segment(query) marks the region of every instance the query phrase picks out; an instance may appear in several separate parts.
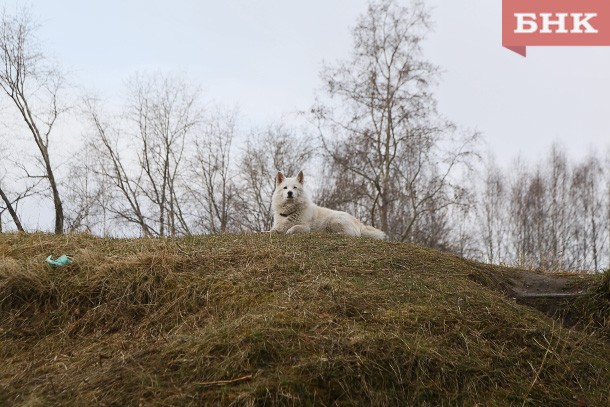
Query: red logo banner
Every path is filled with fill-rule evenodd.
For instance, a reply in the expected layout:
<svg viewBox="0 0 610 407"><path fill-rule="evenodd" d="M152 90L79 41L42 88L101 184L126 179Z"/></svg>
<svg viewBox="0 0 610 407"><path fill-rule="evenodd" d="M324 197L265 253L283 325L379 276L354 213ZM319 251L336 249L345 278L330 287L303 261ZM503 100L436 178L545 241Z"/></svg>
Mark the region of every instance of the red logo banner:
<svg viewBox="0 0 610 407"><path fill-rule="evenodd" d="M502 46L526 57L526 46L610 46L610 0L502 0Z"/></svg>

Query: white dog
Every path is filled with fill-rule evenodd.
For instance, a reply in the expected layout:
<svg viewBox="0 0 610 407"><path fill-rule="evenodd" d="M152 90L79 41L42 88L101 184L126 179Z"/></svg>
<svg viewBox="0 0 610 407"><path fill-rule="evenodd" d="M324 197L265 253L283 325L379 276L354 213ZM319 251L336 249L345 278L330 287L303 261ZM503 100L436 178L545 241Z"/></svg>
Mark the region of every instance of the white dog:
<svg viewBox="0 0 610 407"><path fill-rule="evenodd" d="M361 236L384 240L388 238L385 233L373 227L365 225L348 213L317 206L313 203L303 187L304 175L301 170L296 177L290 178L285 177L280 171L276 175L276 186L272 201L272 208L274 212L274 224L270 232L291 234L298 233L321 232L337 233L352 236Z"/></svg>

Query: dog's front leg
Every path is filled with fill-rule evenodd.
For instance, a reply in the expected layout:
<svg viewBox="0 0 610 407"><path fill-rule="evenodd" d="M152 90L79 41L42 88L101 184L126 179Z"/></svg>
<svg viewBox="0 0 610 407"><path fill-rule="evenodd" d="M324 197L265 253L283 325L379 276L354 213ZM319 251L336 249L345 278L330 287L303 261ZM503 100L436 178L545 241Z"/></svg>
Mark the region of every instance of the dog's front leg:
<svg viewBox="0 0 610 407"><path fill-rule="evenodd" d="M308 233L311 231L310 227L306 225L295 225L293 226L287 230L286 234Z"/></svg>

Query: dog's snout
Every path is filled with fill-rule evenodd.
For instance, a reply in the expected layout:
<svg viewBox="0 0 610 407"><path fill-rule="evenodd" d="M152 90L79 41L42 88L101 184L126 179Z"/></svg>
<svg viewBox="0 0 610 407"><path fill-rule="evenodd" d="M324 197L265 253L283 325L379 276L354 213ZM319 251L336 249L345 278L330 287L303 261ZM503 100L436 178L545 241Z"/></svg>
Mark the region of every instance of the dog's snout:
<svg viewBox="0 0 610 407"><path fill-rule="evenodd" d="M288 197L291 197L289 198L293 197L293 192L292 191L288 191Z"/></svg>

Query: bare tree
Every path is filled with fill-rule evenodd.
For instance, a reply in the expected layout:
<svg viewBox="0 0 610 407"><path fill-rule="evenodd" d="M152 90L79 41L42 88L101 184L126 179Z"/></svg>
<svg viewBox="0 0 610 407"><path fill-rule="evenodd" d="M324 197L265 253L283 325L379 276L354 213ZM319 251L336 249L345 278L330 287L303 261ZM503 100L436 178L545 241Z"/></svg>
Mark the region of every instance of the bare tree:
<svg viewBox="0 0 610 407"><path fill-rule="evenodd" d="M590 269L596 271L600 269L605 213L603 200L603 186L602 179L603 171L600 161L596 156L591 156L575 168L572 179L572 197L576 210L576 226L572 238L575 244L574 256L577 260L578 267L583 270Z"/></svg>
<svg viewBox="0 0 610 407"><path fill-rule="evenodd" d="M561 147L556 144L552 146L547 163L548 181L548 210L546 211L548 220L548 225L545 233L546 237L546 244L544 249L547 254L547 261L545 265L545 269L556 270L570 268L567 257L570 240L570 234L571 224L574 218L573 207L570 203L570 167L565 152Z"/></svg>
<svg viewBox="0 0 610 407"><path fill-rule="evenodd" d="M23 199L23 196L18 196L13 199L9 198L7 194L9 192L4 189L3 185L6 175L7 174L0 174L0 198L2 203L0 203L0 233L3 229L2 222L2 216L6 211L10 215L17 230L23 232L24 230L19 217L16 210L16 207L20 200ZM5 153L4 149L0 149L0 163L3 163L5 160ZM4 170L3 168L0 168L0 172Z"/></svg>
<svg viewBox="0 0 610 407"><path fill-rule="evenodd" d="M508 214L508 188L507 181L501 171L494 163L494 159L490 157L486 167L479 202L479 225L482 227L480 232L482 237L486 261L490 263L499 263L507 261L507 254L505 248L509 223Z"/></svg>
<svg viewBox="0 0 610 407"><path fill-rule="evenodd" d="M110 196L107 190L108 186L104 178L100 176L99 170L101 166L99 162L100 156L91 144L85 144L78 152L70 166L66 177L67 181L64 187L66 191L66 228L67 232L85 231L106 236L110 234L106 208L109 204L108 200Z"/></svg>
<svg viewBox="0 0 610 407"><path fill-rule="evenodd" d="M448 208L449 230L448 236L444 240L450 243L445 249L453 252L462 257L474 259L481 259L481 251L479 247L479 237L476 231L477 227L477 218L476 195L474 188L463 191L469 195L465 199L468 204L464 205L458 205Z"/></svg>
<svg viewBox="0 0 610 407"><path fill-rule="evenodd" d="M605 190L603 198L605 201L605 238L604 243L606 247L606 267L610 270L610 146L608 146L604 162L605 163L604 168Z"/></svg>
<svg viewBox="0 0 610 407"><path fill-rule="evenodd" d="M605 240L606 252L605 256L606 262L606 267L610 270L610 145L606 152L604 169L605 187L604 197L605 203Z"/></svg>
<svg viewBox="0 0 610 407"><path fill-rule="evenodd" d="M521 159L517 159L511 166L512 178L510 182L509 210L511 222L510 241L513 252L513 263L521 267L537 267L532 258L534 240L531 239L532 229L530 225L530 220L532 216L531 210L533 206L531 205L530 192L535 191L535 188L530 188L532 176L526 165Z"/></svg>
<svg viewBox="0 0 610 407"><path fill-rule="evenodd" d="M413 1L405 8L390 0L370 3L367 13L361 17L353 32L354 48L351 59L324 69L321 76L331 100L315 107L312 111L321 133L324 149L334 165L334 174L345 190L360 192L359 206L370 208L369 221L396 239L406 241L420 241L425 223L440 221L440 211L459 203L458 198L464 196L454 178L457 168L471 159L477 134L457 135L453 124L440 118L436 111L436 102L431 92L431 86L438 74L438 68L423 59L421 45L429 26L429 16L421 2ZM354 181L350 187L345 186L348 179Z"/></svg>
<svg viewBox="0 0 610 407"><path fill-rule="evenodd" d="M123 143L122 147L119 142L125 142L120 136L124 133L103 119L104 114L100 112L94 100L86 99L84 103L86 107L93 135L89 141L88 147L92 150L95 157L93 170L102 182L107 182L110 187L106 190L108 195L106 200L107 204L104 208L116 219L122 220L128 224L137 225L142 235L149 237L155 235L156 231L149 225L149 221L144 204L144 196L141 185L144 171L131 164L133 157L126 157L121 153L130 151Z"/></svg>
<svg viewBox="0 0 610 407"><path fill-rule="evenodd" d="M142 190L152 205L158 217L158 236L175 235L177 231L176 217L180 210L181 201L175 190L178 174L183 162L187 137L200 119L201 114L197 107L198 91L192 89L186 82L175 77L157 75L147 78L136 76L130 83L131 98L130 102L129 117L138 127L134 136L138 143L138 164L144 173Z"/></svg>
<svg viewBox="0 0 610 407"><path fill-rule="evenodd" d="M18 231L23 232L24 230L19 217L16 210L16 206L21 199L23 199L23 195L18 196L13 199L9 199L5 191L3 190L0 184L0 198L2 199L3 205L0 205L0 232L4 231L3 230L1 217L4 212L8 211Z"/></svg>
<svg viewBox="0 0 610 407"><path fill-rule="evenodd" d="M24 167L29 177L47 179L55 211L55 233L63 233L64 225L64 212L56 178L49 151L50 137L58 117L68 109L60 104L59 96L64 86L64 79L61 73L49 65L44 56L37 48L35 33L36 27L27 12L23 11L14 17L3 11L0 30L0 87L17 110L19 115L33 139L39 154L35 157L41 174L32 174Z"/></svg>
<svg viewBox="0 0 610 407"><path fill-rule="evenodd" d="M184 195L176 190L180 184L179 178L183 172L187 143L201 117L201 109L198 105L198 91L191 88L184 80L171 76L156 75L148 77L135 76L128 86L129 98L125 115L112 120L123 123L122 127L111 126L98 110L94 103L88 102L88 116L95 135L92 145L100 158L98 172L111 188L108 192L113 195L106 209L118 219L139 227L144 236L171 236L188 232L181 219Z"/></svg>
<svg viewBox="0 0 610 407"><path fill-rule="evenodd" d="M2 222L2 215L6 212L8 212L17 230L21 232L25 231L18 212L20 203L29 197L37 194L38 184L40 180L34 180L34 182L27 182L18 193L6 190L4 186L4 182L6 179L6 173L0 176L0 233L3 229Z"/></svg>
<svg viewBox="0 0 610 407"><path fill-rule="evenodd" d="M186 186L193 200L196 223L203 227L204 231L214 233L222 233L230 230L234 203L237 193L231 166L231 147L235 137L237 121L237 111L218 107L207 115L203 121L203 128L195 139L195 156L191 162L192 176Z"/></svg>
<svg viewBox="0 0 610 407"><path fill-rule="evenodd" d="M500 169L492 165L487 170L482 190L479 194L478 207L483 247L486 252L486 261L511 264L523 267L551 270L581 271L585 270L596 271L608 266L610 259L606 251L610 240L608 229L608 175L600 159L593 155L576 164L570 164L561 146L553 145L546 160L542 161L532 170L523 161L517 160L511 165L509 174L503 174Z"/></svg>

